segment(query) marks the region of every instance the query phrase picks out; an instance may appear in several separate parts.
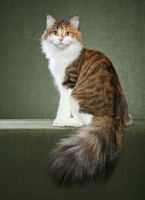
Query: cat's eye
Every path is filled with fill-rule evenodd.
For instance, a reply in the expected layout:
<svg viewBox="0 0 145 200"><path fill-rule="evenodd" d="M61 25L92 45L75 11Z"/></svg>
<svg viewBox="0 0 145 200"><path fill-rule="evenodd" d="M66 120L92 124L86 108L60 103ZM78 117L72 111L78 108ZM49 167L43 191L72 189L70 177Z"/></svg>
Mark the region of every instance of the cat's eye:
<svg viewBox="0 0 145 200"><path fill-rule="evenodd" d="M58 35L58 31L53 31L53 35L59 36Z"/></svg>
<svg viewBox="0 0 145 200"><path fill-rule="evenodd" d="M71 35L70 34L68 31L64 34L67 36Z"/></svg>

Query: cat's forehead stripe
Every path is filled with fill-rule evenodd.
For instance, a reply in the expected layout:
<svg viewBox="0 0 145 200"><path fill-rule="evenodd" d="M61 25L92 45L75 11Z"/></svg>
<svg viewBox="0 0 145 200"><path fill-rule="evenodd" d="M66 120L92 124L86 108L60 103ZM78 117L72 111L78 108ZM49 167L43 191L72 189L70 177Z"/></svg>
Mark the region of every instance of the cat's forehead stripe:
<svg viewBox="0 0 145 200"><path fill-rule="evenodd" d="M56 25L57 29L60 28L64 28L69 25L69 22L62 20L61 21L57 21L55 25Z"/></svg>

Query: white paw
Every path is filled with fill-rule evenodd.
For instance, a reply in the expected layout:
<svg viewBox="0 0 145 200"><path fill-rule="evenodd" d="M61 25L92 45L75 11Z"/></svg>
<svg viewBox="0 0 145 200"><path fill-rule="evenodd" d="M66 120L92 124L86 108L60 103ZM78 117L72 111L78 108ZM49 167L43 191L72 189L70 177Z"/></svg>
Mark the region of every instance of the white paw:
<svg viewBox="0 0 145 200"><path fill-rule="evenodd" d="M58 119L56 118L53 123L53 126L63 127L67 126L71 126L78 127L83 126L82 122L78 121L77 120L73 118L63 119Z"/></svg>

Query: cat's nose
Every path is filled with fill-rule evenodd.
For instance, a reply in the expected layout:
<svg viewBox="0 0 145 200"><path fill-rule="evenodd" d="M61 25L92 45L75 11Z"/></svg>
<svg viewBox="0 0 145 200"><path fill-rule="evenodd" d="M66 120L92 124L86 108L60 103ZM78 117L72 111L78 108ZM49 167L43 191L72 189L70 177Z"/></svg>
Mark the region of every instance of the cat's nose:
<svg viewBox="0 0 145 200"><path fill-rule="evenodd" d="M63 40L63 38L59 38L59 41L62 42Z"/></svg>

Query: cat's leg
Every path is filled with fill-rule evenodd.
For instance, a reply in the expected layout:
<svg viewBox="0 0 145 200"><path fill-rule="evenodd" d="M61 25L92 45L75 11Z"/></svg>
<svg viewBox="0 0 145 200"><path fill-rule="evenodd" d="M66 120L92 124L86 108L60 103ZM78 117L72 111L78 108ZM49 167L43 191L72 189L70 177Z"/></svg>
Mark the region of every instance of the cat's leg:
<svg viewBox="0 0 145 200"><path fill-rule="evenodd" d="M78 102L72 97L70 99L71 105L72 115L74 119L83 125L87 125L91 124L93 117L93 115L84 113L80 113L79 110L80 107Z"/></svg>
<svg viewBox="0 0 145 200"><path fill-rule="evenodd" d="M60 93L60 98L59 105L57 113L57 116L53 123L53 126L62 126L61 120L62 121L63 121L71 117L71 111L70 100L70 96L72 92L72 89L69 89L61 88Z"/></svg>
<svg viewBox="0 0 145 200"><path fill-rule="evenodd" d="M57 116L53 123L53 126L58 126L62 127L67 126L74 126L79 127L77 126L82 126L82 122L81 124L78 120L77 122L74 118L71 118L71 107L70 98L72 91L72 89L61 88L60 95L59 107L58 109Z"/></svg>

